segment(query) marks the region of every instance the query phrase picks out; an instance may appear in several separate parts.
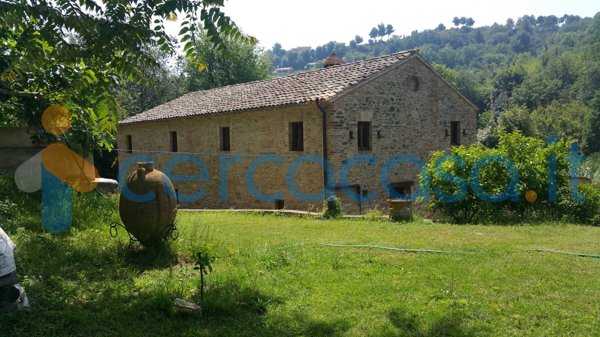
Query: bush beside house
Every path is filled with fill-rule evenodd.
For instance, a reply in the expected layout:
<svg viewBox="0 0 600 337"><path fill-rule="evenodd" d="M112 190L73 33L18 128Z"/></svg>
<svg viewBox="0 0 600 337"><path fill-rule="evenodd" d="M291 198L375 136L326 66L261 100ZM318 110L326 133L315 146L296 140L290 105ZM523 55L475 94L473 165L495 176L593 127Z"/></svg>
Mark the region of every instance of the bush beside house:
<svg viewBox="0 0 600 337"><path fill-rule="evenodd" d="M427 203L432 210L438 211L455 223L493 223L516 222L536 220L564 220L579 223L599 223L598 210L600 206L600 189L590 184L577 184L577 190L573 189L571 181L579 181L571 178L571 170L577 166L578 152L573 152L570 140L560 140L550 144L517 132L501 134L497 148L488 148L480 144L474 144L469 147L454 147L447 151L434 152L421 175L421 183L429 192L430 197Z"/></svg>

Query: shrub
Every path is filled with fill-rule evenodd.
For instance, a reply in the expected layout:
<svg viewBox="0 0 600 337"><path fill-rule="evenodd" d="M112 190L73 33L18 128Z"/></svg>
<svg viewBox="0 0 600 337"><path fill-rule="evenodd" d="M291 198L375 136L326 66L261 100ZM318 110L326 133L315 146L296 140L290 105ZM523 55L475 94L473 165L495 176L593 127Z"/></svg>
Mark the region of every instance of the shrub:
<svg viewBox="0 0 600 337"><path fill-rule="evenodd" d="M578 202L571 199L566 199L561 202L561 208L563 216L563 219L571 222L582 223L589 223L597 225L600 225L600 188L589 184L582 184L579 189L585 200L584 202Z"/></svg>
<svg viewBox="0 0 600 337"><path fill-rule="evenodd" d="M323 218L327 219L334 218L339 218L343 215L342 210L342 205L341 200L334 196L331 196L325 200L324 204Z"/></svg>
<svg viewBox="0 0 600 337"><path fill-rule="evenodd" d="M216 259L213 246L208 244L203 244L196 246L196 251L193 256L193 258L195 265L194 269L199 271L200 277L200 289L201 301L205 300L204 299L204 276L212 272L213 270L213 264Z"/></svg>
<svg viewBox="0 0 600 337"><path fill-rule="evenodd" d="M470 147L454 147L446 152L442 151L434 152L421 175L421 182L424 189L430 197L428 203L431 209L439 211L456 223L489 223L510 222L539 219L560 218L582 223L593 222L598 204L597 190L590 186L582 187L580 193L585 197L584 201L576 200L569 188L570 168L569 140L560 140L553 144L547 144L538 139L523 136L520 132L501 134L497 148L487 148L480 144L475 144ZM554 180L550 174L550 171L556 172ZM555 170L550 170L550 166L555 166Z"/></svg>
<svg viewBox="0 0 600 337"><path fill-rule="evenodd" d="M6 200L0 200L0 219L6 219L10 218L11 214L17 211L17 205L10 200L8 199Z"/></svg>
<svg viewBox="0 0 600 337"><path fill-rule="evenodd" d="M383 221L387 221L387 218L383 212L377 209L374 209L367 211L363 216L364 219L369 222Z"/></svg>
<svg viewBox="0 0 600 337"><path fill-rule="evenodd" d="M592 180L593 184L600 187L600 152L590 155L582 166L582 170L581 174L586 177Z"/></svg>

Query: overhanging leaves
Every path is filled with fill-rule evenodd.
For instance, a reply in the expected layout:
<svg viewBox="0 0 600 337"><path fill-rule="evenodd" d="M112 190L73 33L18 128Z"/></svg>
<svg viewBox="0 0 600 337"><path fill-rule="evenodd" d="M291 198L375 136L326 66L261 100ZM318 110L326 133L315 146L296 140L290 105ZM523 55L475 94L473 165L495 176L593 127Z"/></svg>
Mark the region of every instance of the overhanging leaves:
<svg viewBox="0 0 600 337"><path fill-rule="evenodd" d="M231 19L221 11L225 1L211 0L173 0L151 1L127 0L109 0L101 2L92 0L20 1L0 0L0 83L1 113L14 115L18 123L40 128L41 111L51 103L67 104L77 116L76 120L84 124L94 120L94 115L99 116L98 108L112 113L111 123L88 123L87 127L74 127L75 132L83 133L73 137L90 148L97 144L104 146L115 134L117 103L111 99L111 89L128 81L143 81L143 67L157 64L156 58L150 51L154 48L173 54L178 40L168 35L164 27L165 20L171 20L179 16L184 16L179 36L181 42L185 42L184 53L199 68L204 67L200 53L194 48L197 37L194 32L203 27L215 45L222 46L223 38L235 38L256 44L256 39L243 34Z"/></svg>

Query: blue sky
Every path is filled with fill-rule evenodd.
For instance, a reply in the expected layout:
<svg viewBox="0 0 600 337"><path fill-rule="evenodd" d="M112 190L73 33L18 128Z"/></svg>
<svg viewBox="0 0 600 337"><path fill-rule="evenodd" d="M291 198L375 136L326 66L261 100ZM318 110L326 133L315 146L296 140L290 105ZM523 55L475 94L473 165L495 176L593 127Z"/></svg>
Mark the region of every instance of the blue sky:
<svg viewBox="0 0 600 337"><path fill-rule="evenodd" d="M439 23L443 23L448 27L452 27L452 18L456 16L473 17L476 27L490 25L495 22L505 23L507 18L515 19L524 15L557 15L570 14L591 17L600 10L600 0L520 0L471 1L463 0L415 0L409 1L395 0L370 0L366 1L348 0L312 0L294 1L272 0L226 0L224 10L247 34L257 37L262 47L269 48L276 42L280 42L285 49L301 46L318 46L333 40L347 43L357 34L362 36L366 42L370 29L381 22L394 25L396 35L407 35L415 30L434 29ZM178 32L177 26L168 31Z"/></svg>

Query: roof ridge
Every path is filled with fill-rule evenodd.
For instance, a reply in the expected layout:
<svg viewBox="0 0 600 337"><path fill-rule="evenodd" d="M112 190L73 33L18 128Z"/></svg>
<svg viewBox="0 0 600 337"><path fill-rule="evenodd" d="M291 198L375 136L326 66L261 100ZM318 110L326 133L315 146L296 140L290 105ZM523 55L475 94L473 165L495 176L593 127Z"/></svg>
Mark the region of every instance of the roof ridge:
<svg viewBox="0 0 600 337"><path fill-rule="evenodd" d="M341 67L346 67L357 64L361 63L372 62L383 59L388 58L402 54L411 54L418 53L418 49L410 49L408 50L402 51L386 55L350 62L344 64L336 65L326 68L321 68L303 72L292 74L285 76L246 82L227 85L213 88L194 91L187 93L183 96L201 92L205 92L220 89L231 88L241 86L258 83L293 78L304 74L308 74L312 73L326 70L331 69L338 69Z"/></svg>
<svg viewBox="0 0 600 337"><path fill-rule="evenodd" d="M120 121L119 124L125 124L148 121L234 111L244 111L264 107L284 106L290 104L302 104L312 102L317 97L328 99L372 77L376 74L391 68L416 55L417 50L409 50L339 65L333 66L295 74L288 76L235 84L187 93L177 98Z"/></svg>
<svg viewBox="0 0 600 337"><path fill-rule="evenodd" d="M401 54L413 53L417 53L419 49L411 49L407 50L398 52L386 55L383 55L371 58L364 59L337 65L333 65L328 68L321 68L289 75L281 77L279 78L287 78L299 75L304 74L321 71L327 69L345 67L357 64L359 63L372 62L386 58L390 58L394 56L397 56Z"/></svg>

